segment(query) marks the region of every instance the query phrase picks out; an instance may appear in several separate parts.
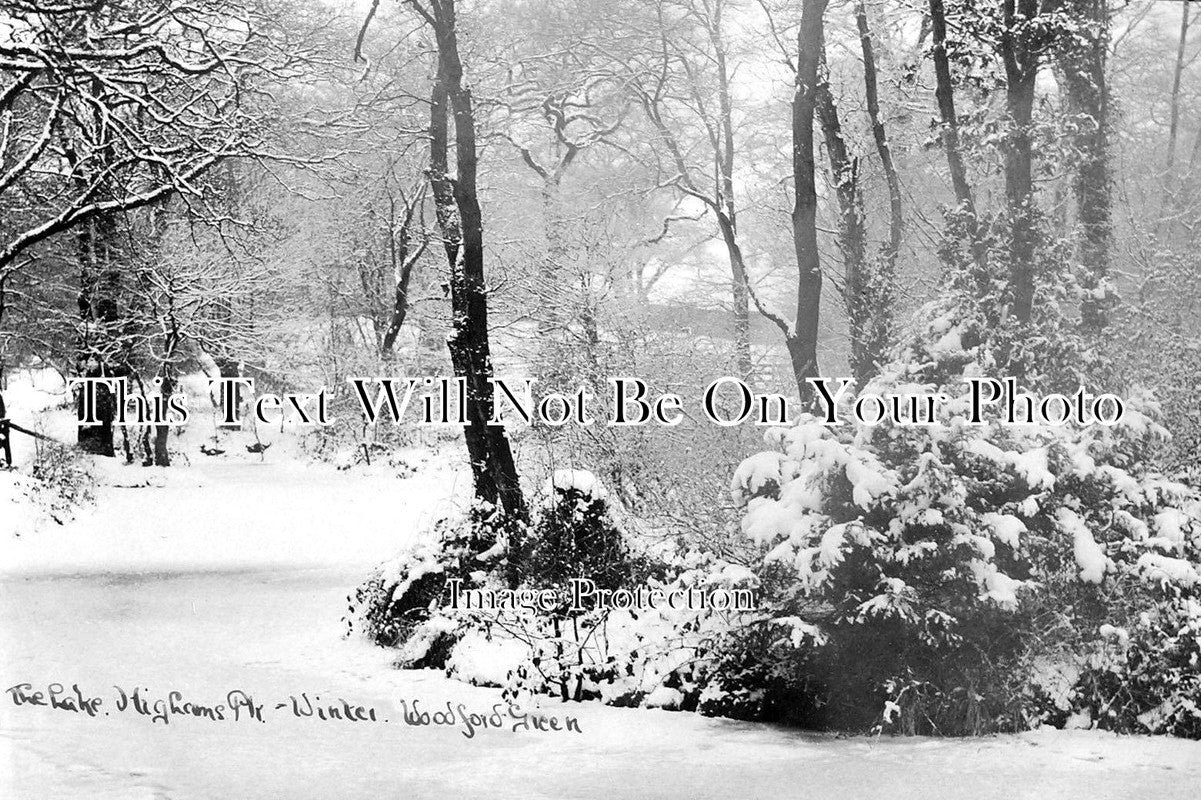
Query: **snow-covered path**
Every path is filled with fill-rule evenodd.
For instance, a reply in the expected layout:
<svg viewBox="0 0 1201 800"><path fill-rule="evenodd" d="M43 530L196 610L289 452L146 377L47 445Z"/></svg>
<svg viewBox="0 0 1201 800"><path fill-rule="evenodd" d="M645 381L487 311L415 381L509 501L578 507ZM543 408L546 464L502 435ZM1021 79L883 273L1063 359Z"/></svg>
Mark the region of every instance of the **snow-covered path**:
<svg viewBox="0 0 1201 800"><path fill-rule="evenodd" d="M407 480L353 476L319 468L244 464L180 469L151 481L162 486L102 488L95 510L65 528L46 529L0 545L0 689L28 682L32 693L56 682L104 699L96 716L14 702L12 692L0 696L0 798L269 798L574 797L748 797L1195 798L1201 794L1201 744L1190 742L1051 732L976 740L835 739L762 726L660 711L548 704L545 712L578 719L582 733L485 729L467 739L462 725L415 727L402 723L399 700L432 712L447 705L490 714L500 692L451 682L437 673L390 670L387 653L341 637L345 597L370 566L387 556L454 493L455 475L432 467ZM130 709L116 710L117 687L158 700L177 690L182 701L214 706L238 689L264 706L264 721L173 717L166 726ZM325 721L293 715L289 698L303 694L327 704L343 700L376 710L378 722Z"/></svg>

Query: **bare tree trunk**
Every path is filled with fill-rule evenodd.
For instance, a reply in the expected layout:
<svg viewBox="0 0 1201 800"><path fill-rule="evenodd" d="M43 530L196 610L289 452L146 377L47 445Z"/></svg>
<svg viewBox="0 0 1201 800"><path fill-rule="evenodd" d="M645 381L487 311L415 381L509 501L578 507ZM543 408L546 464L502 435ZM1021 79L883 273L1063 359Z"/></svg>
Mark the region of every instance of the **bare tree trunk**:
<svg viewBox="0 0 1201 800"><path fill-rule="evenodd" d="M0 457L3 457L3 466L8 467L12 467L12 462L11 439L12 431L7 420L6 410L2 394L0 394ZM1 384L0 388L4 388Z"/></svg>
<svg viewBox="0 0 1201 800"><path fill-rule="evenodd" d="M431 181L449 263L453 329L447 342L456 374L465 380L469 424L464 428L477 498L502 507L509 515L524 520L528 515L509 441L502 426L488 426L494 410L486 285L485 281L482 215L477 194L477 158L474 111L470 90L464 86L462 66L458 50L454 0L430 0L429 12L421 11L434 30L438 48L438 67L431 107ZM452 181L448 169L448 109L455 120L456 175Z"/></svg>
<svg viewBox="0 0 1201 800"><path fill-rule="evenodd" d="M1182 11L1180 31L1173 75L1173 80L1171 93L1169 131L1165 172L1165 179L1170 181L1175 162L1178 135L1179 117L1180 106L1179 100L1182 78L1185 66L1186 45L1190 21L1190 2L1181 2Z"/></svg>
<svg viewBox="0 0 1201 800"><path fill-rule="evenodd" d="M406 319L410 307L409 294L409 288L415 262L403 264L396 282L392 314L388 327L381 343L381 351L385 354L391 353L395 345L396 339Z"/></svg>
<svg viewBox="0 0 1201 800"><path fill-rule="evenodd" d="M750 324L749 311L750 291L744 257L738 238L736 227L736 218L731 204L727 211L719 210L716 214L720 231L726 248L732 274L733 317L736 366L740 378L749 383L753 376L753 362L750 344Z"/></svg>
<svg viewBox="0 0 1201 800"><path fill-rule="evenodd" d="M717 204L719 208L719 217L724 213L726 219L719 221L730 262L732 282L732 311L737 369L742 380L751 381L753 366L750 341L749 307L750 292L743 254L737 238L737 221L733 179L735 152L730 81L725 41L722 29L723 3L719 0L714 6L714 11L707 25L710 39L714 52L718 83L719 123L720 137L717 164L719 174Z"/></svg>
<svg viewBox="0 0 1201 800"><path fill-rule="evenodd" d="M1074 182L1078 218L1083 234L1080 255L1083 266L1081 281L1086 293L1081 305L1082 322L1089 328L1100 329L1106 325L1107 304L1097 291L1108 275L1112 234L1112 180L1109 147L1109 97L1106 71L1109 35L1108 0L1073 0L1073 9L1087 24L1084 44L1069 50L1060 61L1067 90L1065 98L1069 111L1076 119L1077 132L1075 144L1079 159Z"/></svg>
<svg viewBox="0 0 1201 800"><path fill-rule="evenodd" d="M76 235L80 285L78 299L81 327L80 337L76 344L77 374L90 378L113 377L122 372L114 363L113 352L119 317L120 272L111 249L118 234L116 222L110 215L102 214L78 227ZM113 423L116 411L114 395L107 388L99 384L96 388L97 418L101 423L94 425L80 425L77 429L77 444L84 452L109 457L115 457L114 428ZM84 404L82 394L76 407L80 418L84 418Z"/></svg>
<svg viewBox="0 0 1201 800"><path fill-rule="evenodd" d="M868 273L866 259L866 223L859 183L859 159L850 154L843 135L837 109L822 65L818 83L817 110L824 137L840 213L839 244L844 264L844 297L848 315L851 344L851 363L854 375L862 381L870 373L874 358L867 351L868 344L866 334L869 329L872 312L872 298L868 295L871 277Z"/></svg>
<svg viewBox="0 0 1201 800"><path fill-rule="evenodd" d="M381 355L386 356L392 352L398 335L406 319L411 305L409 295L411 280L417 263L425 249L426 241L425 237L415 250L412 246L414 217L424 198L424 186L410 198L403 198L405 206L399 232L395 228L395 203L393 199L388 224L388 239L389 259L395 282L391 319L380 344Z"/></svg>
<svg viewBox="0 0 1201 800"><path fill-rule="evenodd" d="M546 252L541 265L541 285L538 292L544 304L538 319L539 334L546 339L561 333L563 328L570 320L571 310L563 307L566 300L561 282L565 273L564 267L568 259L567 232L560 195L561 185L560 172L556 171L543 172L541 194Z"/></svg>
<svg viewBox="0 0 1201 800"><path fill-rule="evenodd" d="M960 149L959 124L954 101L954 94L949 61L946 48L946 20L943 0L929 0L931 31L933 45L932 52L936 81L936 99L939 107L942 126L942 138L956 200L960 207L974 220L976 216L975 203Z"/></svg>
<svg viewBox="0 0 1201 800"><path fill-rule="evenodd" d="M893 294L897 264L903 233L904 220L900 183L884 124L880 114L874 46L864 0L859 0L856 6L856 18L864 64L865 99L874 140L889 193L889 240L882 248L868 286L871 305L871 317L864 334L864 349L866 357L861 361L861 368L855 371L861 385L868 376L861 373L862 368L878 366L885 356L893 338Z"/></svg>
<svg viewBox="0 0 1201 800"><path fill-rule="evenodd" d="M792 105L793 171L795 198L792 221L798 271L796 322L787 339L787 346L794 373L802 399L808 399L813 392L806 379L818 377L817 344L819 327L822 280L816 221L817 201L815 174L814 120L819 90L818 77L823 41L823 16L828 0L803 0L801 22L798 34L798 56L795 93Z"/></svg>
<svg viewBox="0 0 1201 800"><path fill-rule="evenodd" d="M170 457L168 448L169 426L165 424L155 425L153 452L153 462L155 466L170 466ZM175 383L169 371L165 369L159 390L164 400L172 395L175 389Z"/></svg>
<svg viewBox="0 0 1201 800"><path fill-rule="evenodd" d="M1004 0L1001 52L1007 80L1006 99L1010 129L1006 142L1004 171L1008 214L1011 227L1009 252L1013 298L1012 315L1020 322L1029 322L1032 313L1034 286L1035 229L1033 199L1033 156L1030 134L1039 54L1030 45L1031 33L1023 27L1025 22L1034 19L1038 12L1038 0Z"/></svg>
<svg viewBox="0 0 1201 800"><path fill-rule="evenodd" d="M899 179L893 158L885 127L880 114L874 46L864 1L859 0L856 9L857 26L859 31L864 65L865 97L874 140L889 192L890 210L889 240L885 250L890 269L895 265L903 234L903 217L902 198Z"/></svg>
<svg viewBox="0 0 1201 800"><path fill-rule="evenodd" d="M735 257L732 253L730 259L732 274L732 310L734 333L736 368L741 379L750 384L753 378L754 364L751 347L748 279L740 246Z"/></svg>
<svg viewBox="0 0 1201 800"><path fill-rule="evenodd" d="M514 141L525 163L539 178L546 252L540 264L536 297L540 304L537 319L539 334L545 345L553 344L552 335L568 333L573 319L579 318L585 341L599 342L600 333L588 267L580 271L580 295L578 300L571 293L564 269L578 247L569 241L569 227L562 194L562 182L568 170L582 152L616 131L622 123L620 116L615 122L603 125L586 102L580 103L561 87L548 92L541 100L540 109L554 135L552 159L542 164L530 148ZM558 359L562 354L552 347L546 350L549 358ZM573 123L585 129L573 131Z"/></svg>

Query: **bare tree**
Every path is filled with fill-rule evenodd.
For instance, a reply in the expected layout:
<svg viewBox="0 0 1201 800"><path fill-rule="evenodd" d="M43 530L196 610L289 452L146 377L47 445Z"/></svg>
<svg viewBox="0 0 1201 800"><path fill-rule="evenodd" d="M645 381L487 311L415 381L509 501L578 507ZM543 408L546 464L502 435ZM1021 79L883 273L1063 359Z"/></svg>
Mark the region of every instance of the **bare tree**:
<svg viewBox="0 0 1201 800"><path fill-rule="evenodd" d="M185 220L170 225L166 212L157 211L150 223L158 229L153 238L153 246L129 264L130 280L124 301L131 332L125 346L136 355L137 363L157 379L157 393L168 398L176 388L181 364L204 353L219 353L236 362L251 359L261 352L260 331L271 323L280 276L266 265L254 259L233 259L219 247L195 248L198 235ZM158 466L170 466L167 424L156 425L148 459ZM131 370L131 377L145 395L141 370Z"/></svg>
<svg viewBox="0 0 1201 800"><path fill-rule="evenodd" d="M1165 172L1169 179L1175 165L1180 113L1180 98L1181 84L1186 62L1186 48L1190 24L1191 4L1184 1L1181 5L1181 21L1173 73L1170 101L1170 114Z"/></svg>
<svg viewBox="0 0 1201 800"><path fill-rule="evenodd" d="M415 268L428 245L428 237L421 231L420 210L423 205L428 183L424 180L407 193L401 188L394 193L388 188L388 214L385 227L388 257L394 285L390 316L380 344L380 352L385 355L392 352L398 335L407 317L412 304L410 293Z"/></svg>
<svg viewBox="0 0 1201 800"><path fill-rule="evenodd" d="M882 360L893 337L894 317L892 306L897 263L904 231L904 221L901 186L886 128L880 110L875 47L864 0L858 0L855 10L856 22L863 60L865 100L874 142L887 187L889 199L889 230L887 242L882 246L873 270L857 293L869 312L857 323L852 319L852 366L861 383L869 371Z"/></svg>
<svg viewBox="0 0 1201 800"><path fill-rule="evenodd" d="M0 230L0 285L37 261L39 248L67 231L75 230L79 279L79 367L99 374L108 371L115 346L107 339L122 329L122 215L178 195L200 204L206 196L205 176L217 165L232 158L271 155L264 135L273 102L256 82L289 77L310 54L290 45L281 47L270 31L276 20L269 6L216 0L120 5L93 3L40 4L14 0L2 4L10 34L0 45L0 112L8 118L1 141L0 205L6 210ZM99 435L81 426L81 443L96 452L112 455L111 428L104 426Z"/></svg>
<svg viewBox="0 0 1201 800"><path fill-rule="evenodd" d="M565 271L572 254L569 226L571 212L565 206L562 183L568 171L582 153L604 141L618 130L624 120L625 108L620 109L611 119L601 118L604 111L596 95L602 94L609 77L606 71L587 64L577 64L573 55L566 71L574 79L567 85L551 79L546 86L540 78L545 59L560 61L562 51L556 49L549 57L543 56L521 63L507 92L506 104L516 119L540 117L539 133L549 132L549 143L540 147L509 132L505 135L520 153L523 163L538 177L546 248L535 292L541 306L537 315L541 337L547 337L556 329L569 328L573 315L567 309L577 310L585 341L595 341L599 338L598 323L589 294L589 275L579 275L583 297L580 301L571 297ZM554 77L562 70L553 70Z"/></svg>
<svg viewBox="0 0 1201 800"><path fill-rule="evenodd" d="M1083 236L1080 252L1082 282L1085 293L1081 306L1082 321L1092 329L1105 327L1107 307L1103 285L1108 276L1112 238L1112 184L1110 144L1110 96L1107 69L1110 19L1107 0L1071 0L1067 7L1080 18L1077 32L1063 44L1059 62L1065 85L1065 105L1075 132L1074 139L1077 161L1073 183L1078 217Z"/></svg>
<svg viewBox="0 0 1201 800"><path fill-rule="evenodd" d="M731 269L731 306L737 371L748 380L754 370L750 344L750 301L752 294L738 221L739 209L734 187L737 152L733 98L733 73L725 18L726 0L662 0L655 7L657 41L648 43L647 51L656 55L645 64L632 61L625 64L630 86L667 155L670 172L664 183L702 204L715 218Z"/></svg>
<svg viewBox="0 0 1201 800"><path fill-rule="evenodd" d="M852 154L843 132L838 110L829 85L828 69L825 63L823 41L817 88L816 111L823 134L839 211L839 244L844 264L844 280L842 289L850 323L850 332L852 344L851 363L856 376L863 380L871 370L873 357L865 352L866 342L862 335L866 331L872 311L873 298L868 296L870 279L866 258L867 222L863 204L859 157Z"/></svg>
<svg viewBox="0 0 1201 800"><path fill-rule="evenodd" d="M929 11L932 42L931 53L935 71L936 85L936 98L941 118L941 134L956 200L959 206L974 221L976 217L975 202L961 151L959 121L954 100L954 88L947 49L947 27L944 0L929 0Z"/></svg>
<svg viewBox="0 0 1201 800"><path fill-rule="evenodd" d="M1012 313L1019 322L1028 322L1031 317L1035 283L1035 251L1033 163L1034 158L1030 131L1034 106L1036 79L1040 64L1038 30L1035 25L1039 10L1039 0L1002 0L1003 30L998 44L1006 78L1006 105L1009 127L1005 147L1005 189L1011 230L1009 252L1014 301Z"/></svg>
<svg viewBox="0 0 1201 800"><path fill-rule="evenodd" d="M802 397L809 397L812 392L807 379L819 376L817 352L822 277L817 228L817 198L815 176L814 117L819 98L819 73L824 41L824 16L827 0L803 0L798 42L796 85L792 108L793 149L792 154L795 200L792 218L794 243L798 270L796 319L792 327L776 316L775 321L784 334L794 374Z"/></svg>
<svg viewBox="0 0 1201 800"><path fill-rule="evenodd" d="M455 0L409 0L409 4L432 30L437 45L437 70L431 93L429 137L430 141L430 183L450 273L449 286L453 320L448 345L456 375L465 380L468 423L464 431L477 497L520 520L528 515L509 441L503 426L489 424L494 412L493 373L488 324L488 307L482 213L477 188L478 160L475 111L471 91L465 83L457 30ZM451 118L454 123L455 172L452 178L449 161Z"/></svg>

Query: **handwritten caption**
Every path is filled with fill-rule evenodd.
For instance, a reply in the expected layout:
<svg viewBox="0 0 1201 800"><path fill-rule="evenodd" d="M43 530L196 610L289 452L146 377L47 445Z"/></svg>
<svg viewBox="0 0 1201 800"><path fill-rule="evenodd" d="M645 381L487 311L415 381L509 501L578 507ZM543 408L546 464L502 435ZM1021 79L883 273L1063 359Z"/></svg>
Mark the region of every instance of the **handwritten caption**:
<svg viewBox="0 0 1201 800"><path fill-rule="evenodd" d="M39 686L22 681L3 690L12 704L19 707L43 707L51 711L77 715L87 718L107 717L114 714L134 715L154 724L170 725L174 719L191 719L215 723L265 723L278 717L302 719L327 723L369 724L401 724L411 727L448 727L458 729L465 738L472 739L481 731L506 730L513 732L583 733L577 718L568 715L561 717L541 712L527 712L509 702L496 703L486 710L471 710L463 703L442 702L432 707L423 707L420 700L399 699L394 709L389 711L337 697L332 700L304 692L281 701L260 699L241 689L230 690L217 702L199 702L174 689L156 697L145 687L112 686L112 693L98 694L82 690L78 683L67 685L55 682Z"/></svg>

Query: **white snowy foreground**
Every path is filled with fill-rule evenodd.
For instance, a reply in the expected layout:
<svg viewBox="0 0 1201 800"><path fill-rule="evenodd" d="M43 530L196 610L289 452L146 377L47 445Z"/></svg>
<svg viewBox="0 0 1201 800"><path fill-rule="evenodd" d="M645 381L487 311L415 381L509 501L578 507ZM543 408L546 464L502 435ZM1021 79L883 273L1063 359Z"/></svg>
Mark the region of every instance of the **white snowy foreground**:
<svg viewBox="0 0 1201 800"><path fill-rule="evenodd" d="M1056 732L965 740L832 737L664 711L547 702L545 713L578 722L580 732L484 727L471 732L459 715L491 715L501 693L448 680L439 673L391 670L388 653L342 637L346 595L375 563L389 556L464 488L465 476L432 462L410 477L352 475L323 467L275 463L199 463L163 471L119 467L106 469L95 507L64 527L48 525L0 541L0 687L30 686L0 695L0 798L218 798L535 798L651 797L776 798L1184 798L1201 798L1201 743L1169 739L1121 738L1098 732ZM246 706L220 720L174 714L165 725L131 707L118 711L118 688L153 702L179 691L178 704L223 705L231 692L262 708L259 722ZM291 698L341 706L342 701L376 715L376 722L298 717L291 711ZM67 697L102 698L95 714L13 701L58 683ZM399 701L425 712L456 708L454 725L406 726Z"/></svg>

